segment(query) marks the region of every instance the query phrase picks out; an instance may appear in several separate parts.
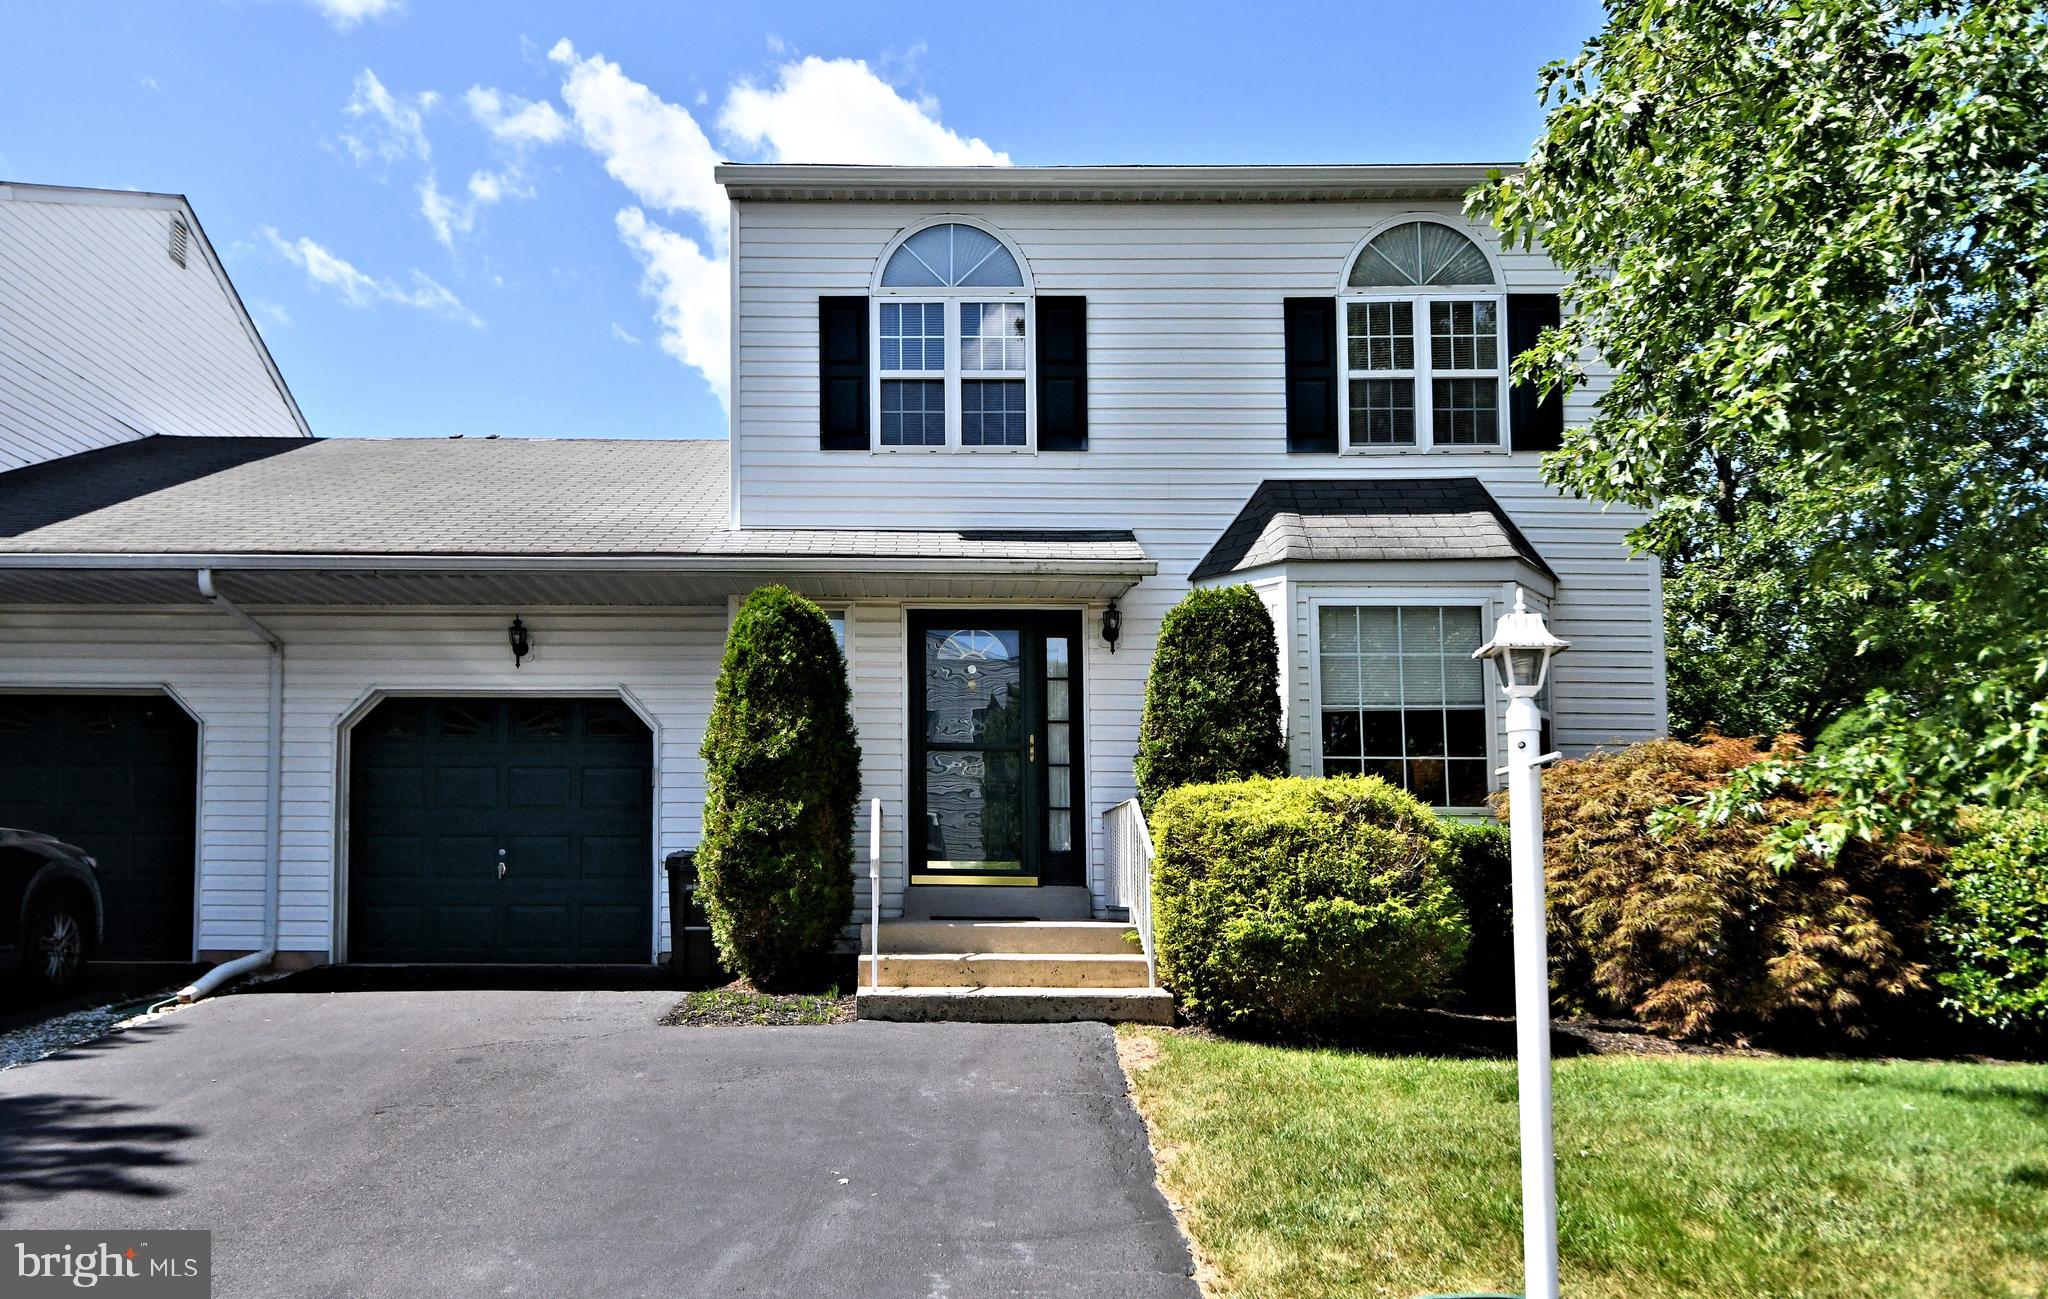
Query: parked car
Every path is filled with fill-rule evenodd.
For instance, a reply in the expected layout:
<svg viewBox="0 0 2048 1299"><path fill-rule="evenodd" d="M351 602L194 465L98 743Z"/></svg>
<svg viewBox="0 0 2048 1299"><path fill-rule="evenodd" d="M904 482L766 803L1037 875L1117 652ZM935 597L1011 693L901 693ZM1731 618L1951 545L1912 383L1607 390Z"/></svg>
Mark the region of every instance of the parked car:
<svg viewBox="0 0 2048 1299"><path fill-rule="evenodd" d="M77 984L85 963L103 937L104 915L95 859L78 847L35 832L0 827L0 968L11 967L20 979L44 991L62 992Z"/></svg>

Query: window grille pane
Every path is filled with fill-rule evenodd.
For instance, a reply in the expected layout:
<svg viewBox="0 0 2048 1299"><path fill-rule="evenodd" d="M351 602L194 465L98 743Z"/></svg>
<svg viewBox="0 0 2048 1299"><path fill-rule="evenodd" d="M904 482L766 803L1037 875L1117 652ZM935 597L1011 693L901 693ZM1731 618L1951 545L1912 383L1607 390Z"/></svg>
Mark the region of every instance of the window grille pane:
<svg viewBox="0 0 2048 1299"><path fill-rule="evenodd" d="M1361 752L1360 746L1359 713L1352 709L1326 709L1323 715L1322 752L1327 756L1358 756Z"/></svg>
<svg viewBox="0 0 2048 1299"><path fill-rule="evenodd" d="M1414 367L1413 303L1401 301L1350 303L1347 310L1350 367L1354 370L1406 370Z"/></svg>
<svg viewBox="0 0 2048 1299"><path fill-rule="evenodd" d="M1449 227L1433 222L1407 222L1380 233L1363 249L1349 271L1348 283L1355 287L1434 285L1478 285L1495 283L1493 273L1483 253L1468 237Z"/></svg>
<svg viewBox="0 0 2048 1299"><path fill-rule="evenodd" d="M1071 740L1069 723L1061 722L1048 723L1047 731L1048 749L1048 761L1053 764L1067 764L1071 762Z"/></svg>
<svg viewBox="0 0 2048 1299"><path fill-rule="evenodd" d="M1323 767L1323 773L1325 777L1335 777L1361 774L1361 765L1356 759L1351 760L1325 760Z"/></svg>
<svg viewBox="0 0 2048 1299"><path fill-rule="evenodd" d="M1319 648L1326 653L1355 653L1358 648L1358 610L1350 607L1322 607L1318 614Z"/></svg>
<svg viewBox="0 0 2048 1299"><path fill-rule="evenodd" d="M963 371L1023 371L1026 367L1025 305L1017 301L992 303L963 303L961 308L962 366Z"/></svg>
<svg viewBox="0 0 2048 1299"><path fill-rule="evenodd" d="M1054 679L1064 679L1070 677L1069 656L1069 640L1065 637L1048 637L1045 643L1047 670L1047 677Z"/></svg>
<svg viewBox="0 0 2048 1299"><path fill-rule="evenodd" d="M1496 308L1492 301L1436 301L1430 303L1431 335L1431 365L1436 370L1493 370L1499 368Z"/></svg>
<svg viewBox="0 0 2048 1299"><path fill-rule="evenodd" d="M1447 649L1443 665L1444 677L1444 696L1446 704L1483 706L1485 702L1485 663L1469 657L1469 651L1462 655Z"/></svg>
<svg viewBox="0 0 2048 1299"><path fill-rule="evenodd" d="M962 444L968 446L1024 446L1026 442L1025 419L1025 384L1019 380L971 380L962 382Z"/></svg>
<svg viewBox="0 0 2048 1299"><path fill-rule="evenodd" d="M1071 812L1067 810L1050 811L1047 818L1048 838L1048 851L1057 853L1072 851Z"/></svg>
<svg viewBox="0 0 2048 1299"><path fill-rule="evenodd" d="M1414 380L1353 379L1350 384L1351 421L1350 440L1354 446L1381 445L1412 445L1415 440L1414 401Z"/></svg>
<svg viewBox="0 0 2048 1299"><path fill-rule="evenodd" d="M1444 806L1445 784L1444 762L1440 759L1414 759L1405 764L1408 789L1418 800L1430 805Z"/></svg>
<svg viewBox="0 0 2048 1299"><path fill-rule="evenodd" d="M1062 719L1069 717L1070 699L1070 683L1063 680L1046 682L1046 706L1049 714Z"/></svg>
<svg viewBox="0 0 2048 1299"><path fill-rule="evenodd" d="M1356 706L1364 702L1360 685L1360 659L1353 654L1327 653L1321 657L1321 697L1325 706Z"/></svg>
<svg viewBox="0 0 2048 1299"><path fill-rule="evenodd" d="M945 369L943 303L882 303L880 311L879 347L880 365L883 371L932 371Z"/></svg>
<svg viewBox="0 0 2048 1299"><path fill-rule="evenodd" d="M1402 715L1399 709L1369 709L1360 714L1362 752L1368 757L1398 757L1403 747L1402 730Z"/></svg>
<svg viewBox="0 0 2048 1299"><path fill-rule="evenodd" d="M1489 377L1484 379L1435 379L1432 386L1434 439L1438 444L1461 445L1497 445L1499 440L1498 381Z"/></svg>
<svg viewBox="0 0 2048 1299"><path fill-rule="evenodd" d="M955 223L928 227L905 240L883 270L882 285L890 287L925 286L1022 286L1022 275L1014 259L996 238L975 227Z"/></svg>
<svg viewBox="0 0 2048 1299"><path fill-rule="evenodd" d="M1391 608L1368 608L1358 609L1361 649L1368 653L1396 653L1399 649L1397 611Z"/></svg>
<svg viewBox="0 0 2048 1299"><path fill-rule="evenodd" d="M943 446L945 442L944 382L931 380L883 380L881 387L881 444L885 446Z"/></svg>
<svg viewBox="0 0 2048 1299"><path fill-rule="evenodd" d="M1071 806L1071 770L1067 766L1049 767L1047 774L1048 784L1048 806L1054 808L1067 808Z"/></svg>
<svg viewBox="0 0 2048 1299"><path fill-rule="evenodd" d="M1441 706L1444 701L1444 683L1442 659L1438 654L1425 655L1404 655L1401 660L1402 684L1402 702L1409 707L1424 706Z"/></svg>
<svg viewBox="0 0 2048 1299"><path fill-rule="evenodd" d="M1445 653L1465 656L1470 662L1469 655L1482 645L1482 625L1481 612L1476 606L1446 607L1442 612Z"/></svg>
<svg viewBox="0 0 2048 1299"><path fill-rule="evenodd" d="M1400 611L1400 647L1403 653L1425 653L1434 655L1440 652L1442 645L1440 611L1434 607L1403 607Z"/></svg>
<svg viewBox="0 0 2048 1299"><path fill-rule="evenodd" d="M1446 743L1448 755L1455 757L1485 758L1486 754L1486 716L1483 707L1468 708L1451 708L1446 711Z"/></svg>
<svg viewBox="0 0 2048 1299"><path fill-rule="evenodd" d="M1360 697L1364 704L1398 704L1402 702L1401 659L1390 655L1368 655L1361 658L1361 676Z"/></svg>
<svg viewBox="0 0 2048 1299"><path fill-rule="evenodd" d="M1446 805L1454 807L1473 807L1485 805L1488 793L1485 761L1452 761L1446 762Z"/></svg>

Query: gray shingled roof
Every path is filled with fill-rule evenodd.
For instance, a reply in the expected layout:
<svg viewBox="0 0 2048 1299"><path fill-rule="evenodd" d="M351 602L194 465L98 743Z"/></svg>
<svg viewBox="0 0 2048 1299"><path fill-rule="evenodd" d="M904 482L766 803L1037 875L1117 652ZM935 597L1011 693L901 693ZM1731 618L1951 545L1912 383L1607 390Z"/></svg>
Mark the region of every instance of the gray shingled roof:
<svg viewBox="0 0 2048 1299"><path fill-rule="evenodd" d="M1295 561L1324 561L1520 559L1554 578L1554 573L1477 478L1428 478L1424 479L1297 479L1264 481L1189 577L1196 582L1276 563Z"/></svg>
<svg viewBox="0 0 2048 1299"><path fill-rule="evenodd" d="M151 438L0 474L0 555L663 556L1005 560L1147 565L1145 554L1130 532L728 529L728 444L712 440Z"/></svg>

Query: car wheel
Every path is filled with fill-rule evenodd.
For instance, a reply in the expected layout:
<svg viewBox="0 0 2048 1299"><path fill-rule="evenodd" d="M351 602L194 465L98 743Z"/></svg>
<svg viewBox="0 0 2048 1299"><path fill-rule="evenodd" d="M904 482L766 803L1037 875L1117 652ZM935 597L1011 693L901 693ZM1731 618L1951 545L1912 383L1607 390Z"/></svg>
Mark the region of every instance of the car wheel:
<svg viewBox="0 0 2048 1299"><path fill-rule="evenodd" d="M88 940L85 919L75 904L62 900L48 900L37 904L30 917L21 946L24 972L32 983L48 992L66 992L79 981L87 954Z"/></svg>

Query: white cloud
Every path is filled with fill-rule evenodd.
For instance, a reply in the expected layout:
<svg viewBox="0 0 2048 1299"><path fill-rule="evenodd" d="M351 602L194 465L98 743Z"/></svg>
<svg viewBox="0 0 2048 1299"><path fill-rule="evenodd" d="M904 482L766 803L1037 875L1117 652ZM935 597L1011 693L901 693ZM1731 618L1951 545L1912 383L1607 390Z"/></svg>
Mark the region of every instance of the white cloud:
<svg viewBox="0 0 2048 1299"><path fill-rule="evenodd" d="M338 31L346 32L368 20L381 18L403 10L403 0L310 0L311 5L322 13Z"/></svg>
<svg viewBox="0 0 2048 1299"><path fill-rule="evenodd" d="M558 143L567 136L570 125L552 103L545 101L528 101L515 96L507 96L492 88L473 85L464 98L473 118L497 141L518 148Z"/></svg>
<svg viewBox="0 0 2048 1299"><path fill-rule="evenodd" d="M160 90L160 85L156 78L152 76L145 76L139 81L142 87L153 91Z"/></svg>
<svg viewBox="0 0 2048 1299"><path fill-rule="evenodd" d="M730 92L717 123L723 133L778 162L1009 166L1011 158L977 138L965 138L938 122L936 101L908 99L860 60L810 57L780 67L777 84L771 89L743 82Z"/></svg>
<svg viewBox="0 0 2048 1299"><path fill-rule="evenodd" d="M603 159L607 171L644 203L668 211L685 211L703 223L715 247L722 251L726 235L727 200L711 174L719 155L688 110L663 100L648 87L625 76L619 66L598 55L581 58L567 38L554 45L548 57L566 69L562 93L584 144Z"/></svg>
<svg viewBox="0 0 2048 1299"><path fill-rule="evenodd" d="M350 98L344 106L344 113L361 125L360 132L345 132L341 139L358 164L374 161L395 162L412 156L424 161L430 157L431 147L424 129L424 115L439 101L436 92L424 91L409 97L395 96L370 69L366 68L356 77Z"/></svg>
<svg viewBox="0 0 2048 1299"><path fill-rule="evenodd" d="M579 139L640 202L616 213L617 233L643 266L642 290L655 300L662 349L700 372L722 402L729 402L730 360L728 202L712 175L720 154L689 110L664 99L600 54L584 57L564 38L549 51L549 58L563 68L562 98ZM943 126L931 99L910 100L860 60L806 58L782 65L771 88L742 83L731 88L717 122L728 143L770 161L1009 165L1010 158L979 139L963 137ZM649 207L695 221L703 236L696 239L647 216ZM621 341L639 341L614 324Z"/></svg>
<svg viewBox="0 0 2048 1299"><path fill-rule="evenodd" d="M308 237L288 241L273 228L265 225L258 232L271 249L292 264L305 270L310 284L330 290L345 303L355 308L367 308L383 303L402 305L481 329L483 321L444 286L416 269L410 272L410 289L392 280L370 276Z"/></svg>
<svg viewBox="0 0 2048 1299"><path fill-rule="evenodd" d="M729 403L730 324L728 306L729 264L724 256L707 256L698 242L648 220L638 207L629 207L616 214L619 235L641 260L643 268L642 290L655 299L657 318L662 327L661 348L700 372L721 403Z"/></svg>
<svg viewBox="0 0 2048 1299"><path fill-rule="evenodd" d="M251 298L248 305L252 314L262 326L279 329L288 328L292 322L288 312L282 305L263 299Z"/></svg>
<svg viewBox="0 0 2048 1299"><path fill-rule="evenodd" d="M612 322L610 326L610 332L615 339L629 345L638 346L641 342L640 338L626 330L616 322Z"/></svg>

